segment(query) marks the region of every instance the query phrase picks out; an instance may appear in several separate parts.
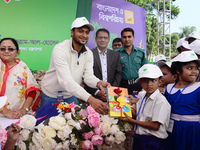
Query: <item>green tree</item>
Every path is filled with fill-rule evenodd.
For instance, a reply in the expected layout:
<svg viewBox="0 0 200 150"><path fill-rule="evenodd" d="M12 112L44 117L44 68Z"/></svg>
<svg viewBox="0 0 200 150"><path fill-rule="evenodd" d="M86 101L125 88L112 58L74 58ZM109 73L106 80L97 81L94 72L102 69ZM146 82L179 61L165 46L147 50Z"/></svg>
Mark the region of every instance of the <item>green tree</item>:
<svg viewBox="0 0 200 150"><path fill-rule="evenodd" d="M157 39L157 18L155 13L157 10L157 0L125 0L127 1L134 4L139 6L145 9L146 13L146 39L147 51L147 55L153 54L157 55L157 44L158 46ZM171 19L176 19L177 17L180 12L179 7L174 5L173 2L176 0L172 0L171 5ZM166 5L166 7L169 7L169 3L167 0ZM160 6L162 6L161 3ZM159 8L162 9L162 7ZM173 41L175 41L174 39ZM174 46L174 43L173 44Z"/></svg>
<svg viewBox="0 0 200 150"><path fill-rule="evenodd" d="M191 33L194 31L196 31L196 27L192 26L193 27L186 26L185 27L181 27L179 28L181 31L181 33L179 33L179 38L186 37Z"/></svg>

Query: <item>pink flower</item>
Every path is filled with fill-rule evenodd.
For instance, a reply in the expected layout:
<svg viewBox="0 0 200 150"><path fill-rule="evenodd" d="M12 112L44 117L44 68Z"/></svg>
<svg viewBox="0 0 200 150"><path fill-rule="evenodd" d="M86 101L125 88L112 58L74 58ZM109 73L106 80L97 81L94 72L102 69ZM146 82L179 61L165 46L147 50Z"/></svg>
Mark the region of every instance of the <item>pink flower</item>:
<svg viewBox="0 0 200 150"><path fill-rule="evenodd" d="M102 125L100 124L99 126L94 129L95 134L97 135L101 135L102 131Z"/></svg>
<svg viewBox="0 0 200 150"><path fill-rule="evenodd" d="M82 146L82 150L93 150L94 149L93 146L92 142L88 140L84 140L86 141L83 141Z"/></svg>
<svg viewBox="0 0 200 150"><path fill-rule="evenodd" d="M87 125L87 123L85 121L81 120L79 120L79 123L81 124L84 123L82 124Z"/></svg>
<svg viewBox="0 0 200 150"><path fill-rule="evenodd" d="M100 120L100 117L98 113L92 113L94 114L90 114L88 117L88 120L90 127L94 127L95 128L99 126L101 118Z"/></svg>
<svg viewBox="0 0 200 150"><path fill-rule="evenodd" d="M80 111L80 116L84 117L82 118L85 119L88 115L87 111L88 110L84 109Z"/></svg>
<svg viewBox="0 0 200 150"><path fill-rule="evenodd" d="M91 105L86 108L88 109L86 109L88 114L98 113L93 109L93 107Z"/></svg>
<svg viewBox="0 0 200 150"><path fill-rule="evenodd" d="M91 141L93 145L97 145L98 146L103 144L103 138L99 135L95 135L93 136Z"/></svg>
<svg viewBox="0 0 200 150"><path fill-rule="evenodd" d="M4 147L7 140L7 131L4 129L0 129L0 142L2 143L0 143L2 150L3 148Z"/></svg>
<svg viewBox="0 0 200 150"><path fill-rule="evenodd" d="M91 132L85 133L83 135L86 140L90 139L93 135L94 134L93 131L89 131Z"/></svg>

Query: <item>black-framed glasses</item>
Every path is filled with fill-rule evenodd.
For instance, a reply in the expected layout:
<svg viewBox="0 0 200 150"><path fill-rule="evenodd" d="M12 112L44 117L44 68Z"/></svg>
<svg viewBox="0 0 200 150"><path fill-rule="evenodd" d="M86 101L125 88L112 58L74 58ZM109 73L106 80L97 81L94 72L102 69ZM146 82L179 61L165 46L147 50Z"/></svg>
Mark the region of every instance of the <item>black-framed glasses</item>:
<svg viewBox="0 0 200 150"><path fill-rule="evenodd" d="M17 49L11 48L7 48L9 52L12 52ZM0 51L5 52L6 50L6 48L0 48Z"/></svg>
<svg viewBox="0 0 200 150"><path fill-rule="evenodd" d="M101 40L102 39L108 40L110 38L108 37L96 37Z"/></svg>

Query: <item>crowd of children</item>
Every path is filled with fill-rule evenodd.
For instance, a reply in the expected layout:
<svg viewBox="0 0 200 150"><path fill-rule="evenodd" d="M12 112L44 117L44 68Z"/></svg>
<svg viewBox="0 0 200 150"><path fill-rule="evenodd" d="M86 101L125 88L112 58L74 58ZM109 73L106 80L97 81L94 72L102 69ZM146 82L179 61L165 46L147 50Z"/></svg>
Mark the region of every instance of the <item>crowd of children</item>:
<svg viewBox="0 0 200 150"><path fill-rule="evenodd" d="M130 96L130 102L135 103L136 107L133 111L134 118L130 118L127 114L125 118L120 119L135 124L135 132L133 148L135 150L200 150L200 88L199 76L200 58L199 60L200 52L200 33L195 31L186 38L183 38L178 41L176 47L179 53L179 54L169 61L167 61L166 57L161 54L156 56L155 65L147 64L141 67L139 71L139 78L136 80L140 82L143 90L139 95L139 101L136 101L134 97Z"/></svg>

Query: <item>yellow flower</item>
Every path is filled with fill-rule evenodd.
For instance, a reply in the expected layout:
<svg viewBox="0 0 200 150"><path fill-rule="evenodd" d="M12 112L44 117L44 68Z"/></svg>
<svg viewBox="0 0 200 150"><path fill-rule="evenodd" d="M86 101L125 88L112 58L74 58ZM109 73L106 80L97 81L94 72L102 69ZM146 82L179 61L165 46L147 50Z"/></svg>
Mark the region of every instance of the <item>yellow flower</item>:
<svg viewBox="0 0 200 150"><path fill-rule="evenodd" d="M56 107L60 109L64 108L65 107L61 104L60 104Z"/></svg>
<svg viewBox="0 0 200 150"><path fill-rule="evenodd" d="M71 105L67 104L66 103L65 108L70 108L70 106Z"/></svg>
<svg viewBox="0 0 200 150"><path fill-rule="evenodd" d="M20 89L19 94L20 94L20 98L23 98L25 94L26 89L25 91L25 89Z"/></svg>

